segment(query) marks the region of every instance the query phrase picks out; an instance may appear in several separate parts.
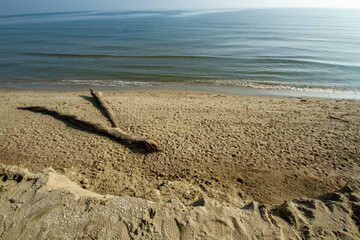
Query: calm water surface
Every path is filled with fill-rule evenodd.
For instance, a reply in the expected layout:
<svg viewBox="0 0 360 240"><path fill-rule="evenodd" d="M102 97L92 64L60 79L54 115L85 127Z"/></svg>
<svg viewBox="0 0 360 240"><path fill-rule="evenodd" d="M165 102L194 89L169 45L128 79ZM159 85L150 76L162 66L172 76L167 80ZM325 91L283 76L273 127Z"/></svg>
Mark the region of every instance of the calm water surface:
<svg viewBox="0 0 360 240"><path fill-rule="evenodd" d="M0 16L0 86L20 88L73 89L84 89L90 86L107 89L177 87L189 89L214 89L220 91L239 93L244 92L266 94L285 93L289 95L306 95L354 98L360 98L360 10L310 9L259 9L254 10L208 11L86 12L58 13Z"/></svg>

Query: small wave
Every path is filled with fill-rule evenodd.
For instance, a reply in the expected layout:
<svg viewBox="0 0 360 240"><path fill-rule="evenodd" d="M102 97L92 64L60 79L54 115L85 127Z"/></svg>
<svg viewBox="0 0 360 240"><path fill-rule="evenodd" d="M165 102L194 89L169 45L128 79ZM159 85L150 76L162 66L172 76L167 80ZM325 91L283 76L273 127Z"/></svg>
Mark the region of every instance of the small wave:
<svg viewBox="0 0 360 240"><path fill-rule="evenodd" d="M356 90L343 89L337 88L333 88L317 86L294 85L288 84L283 84L271 82L256 82L248 81L226 80L216 80L215 79L214 84L220 86L230 85L244 87L248 87L260 89L267 89L282 90L303 91L309 92L330 93L343 93L356 94L360 94L360 91Z"/></svg>
<svg viewBox="0 0 360 240"><path fill-rule="evenodd" d="M126 58L149 59L211 59L234 60L244 62L262 63L283 64L307 64L327 66L351 67L360 68L360 63L341 62L320 60L314 59L294 57L288 56L289 57L275 56L261 56L245 58L244 57L228 56L217 56L195 55L121 55L99 54L83 54L61 53L49 53L31 52L26 53L19 53L25 55L34 56L68 58Z"/></svg>
<svg viewBox="0 0 360 240"><path fill-rule="evenodd" d="M297 64L308 64L321 65L332 66L349 67L353 67L360 68L360 63L351 63L347 62L347 63L344 62L328 61L313 59L307 59L296 57L286 57L266 56L260 56L255 58L257 62L258 61L264 63L268 62L282 64L290 64L288 63Z"/></svg>
<svg viewBox="0 0 360 240"><path fill-rule="evenodd" d="M174 81L134 80L119 80L95 79L91 80L81 79L70 79L68 80L48 80L44 81L28 80L24 81L28 84L35 85L50 85L54 86L59 85L70 85L108 87L117 87L121 88L132 87L172 87L190 85L202 85L232 87L230 86L242 87L246 87L258 89L281 90L286 90L307 92L322 93L351 94L360 95L360 90L354 90L346 89L315 86L296 85L275 83L273 82L263 82L232 80L196 80Z"/></svg>
<svg viewBox="0 0 360 240"><path fill-rule="evenodd" d="M15 18L42 18L51 16L52 17L66 16L75 15L85 15L94 13L94 11L74 11L72 12L59 12L41 13L35 13L23 14L5 15L0 15L0 19Z"/></svg>
<svg viewBox="0 0 360 240"><path fill-rule="evenodd" d="M163 85L159 82L155 82L139 81L134 81L114 80L63 80L59 81L59 84L64 85L88 85L102 87L141 87L158 86Z"/></svg>
<svg viewBox="0 0 360 240"><path fill-rule="evenodd" d="M169 59L172 58L176 59L201 58L218 58L216 57L206 56L202 56L182 55L131 55L114 55L98 54L94 55L84 54L76 54L56 53L22 53L26 55L37 56L57 57L70 58L148 58L152 59L159 58Z"/></svg>
<svg viewBox="0 0 360 240"><path fill-rule="evenodd" d="M224 89L226 93L230 88L233 93L244 94L248 94L251 89L262 91L257 93L261 95L268 94L282 96L308 96L333 98L360 99L360 89L354 90L339 89L314 86L301 86L281 84L269 82L257 82L233 80L215 80L211 81L205 80L181 81L172 81L136 80L109 80L103 79L85 80L81 79L59 80L40 80L21 79L23 80L11 81L4 81L0 83L0 86L7 87L11 87L29 89L53 89L76 90L84 90L90 87L96 87L99 89L115 90L116 89L131 89L154 88L164 88L187 89L213 90L222 92Z"/></svg>

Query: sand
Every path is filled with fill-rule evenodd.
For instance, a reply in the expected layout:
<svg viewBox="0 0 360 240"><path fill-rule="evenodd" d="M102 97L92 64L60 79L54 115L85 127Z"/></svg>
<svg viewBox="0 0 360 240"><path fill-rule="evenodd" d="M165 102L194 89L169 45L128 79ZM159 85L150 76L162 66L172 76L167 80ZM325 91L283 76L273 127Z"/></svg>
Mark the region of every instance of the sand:
<svg viewBox="0 0 360 240"><path fill-rule="evenodd" d="M111 235L93 229L102 227L102 218L109 220L113 211L116 216L104 229L113 228L112 223L121 225L128 237L139 238L146 236L173 239L211 238L245 239L256 236L260 238L277 238L300 237L359 238L359 193L353 179L352 190L340 190L335 198L322 198L318 196L344 188L349 179L360 172L360 101L310 98L260 97L189 91L167 90L103 91L103 98L110 105L121 128L128 133L138 136L154 138L162 148L163 152L148 154L139 153L103 136L82 129L49 116L16 109L21 106L42 105L100 122L107 120L94 105L89 92L49 91L27 91L1 88L0 93L0 163L4 163L1 176L7 176L0 190L0 198L7 210L0 210L1 236L19 238L21 231L10 231L6 224L14 224L17 208L24 209L28 217L39 214L37 221L45 223L45 218L65 212L64 207L67 203L76 213L73 217L80 219L104 207L108 201L111 206L109 213L94 218L92 228L87 230L84 222L73 227L69 237L62 235L65 239L86 235L87 231L98 239L106 238ZM150 216L140 216L125 218L125 213L115 209L126 204L129 212L141 207L146 212L156 208L160 219L171 219L165 225L160 220L155 224ZM58 180L51 183L53 187L43 192L36 191L36 179L52 172ZM31 233L24 230L27 223L23 222L23 234L41 238L60 236L62 231L46 232L46 226ZM45 196L58 204L52 205L40 205L39 212L30 214L29 206L36 196L40 199ZM33 197L19 200L24 203L14 208L17 200L8 196L26 191ZM30 170L19 179L8 169L11 165L19 167L20 171ZM329 207L326 201L337 202L344 208ZM257 231L256 222L259 217L265 222ZM194 206L188 205L200 199L198 203ZM218 218L216 225L209 222ZM76 194L80 189L87 193ZM143 226L133 227L143 221ZM168 223L173 226L165 230ZM333 221L333 226L325 222ZM144 227L148 222L152 227ZM186 233L187 225L191 232ZM62 187L63 182L70 183ZM314 224L320 228L314 230Z"/></svg>

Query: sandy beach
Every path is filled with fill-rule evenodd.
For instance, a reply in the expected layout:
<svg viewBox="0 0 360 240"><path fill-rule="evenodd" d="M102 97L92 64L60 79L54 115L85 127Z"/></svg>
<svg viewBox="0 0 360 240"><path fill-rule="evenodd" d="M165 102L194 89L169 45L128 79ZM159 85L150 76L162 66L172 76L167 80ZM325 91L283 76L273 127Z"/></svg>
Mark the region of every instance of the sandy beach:
<svg viewBox="0 0 360 240"><path fill-rule="evenodd" d="M104 196L129 197L151 204L164 204L175 199L186 206L202 198L211 203L208 212L216 206L240 210L249 203L265 206L282 206L283 202L301 198L311 199L343 188L351 177L357 176L360 171L360 101L313 98L297 98L231 95L209 92L170 90L147 90L103 91L103 99L109 104L121 129L130 134L155 139L163 151L149 154L135 151L111 139L43 114L17 109L26 106L45 106L86 118L92 121L110 124L97 108L89 92L30 90L19 90L0 88L0 163L9 166L16 166L29 171L22 178L35 179L28 176L50 166L53 171L67 179L85 191ZM354 200L349 206L356 204L357 208L348 211L349 216L348 231L341 231L356 239L359 235L359 222L350 217L359 207L359 202ZM269 239L291 236L305 236L298 223L292 235L284 230L280 235L268 235ZM0 199L7 195L17 187L14 183L0 192ZM211 233L215 229L192 234L197 238L206 238L206 232ZM11 180L8 167L3 167L2 177ZM244 236L255 236L255 230L247 229ZM340 237L328 230L324 236L332 238ZM132 232L127 228L132 238L141 237L138 232ZM241 239L241 235L226 235L230 239ZM320 237L319 232L310 232L312 237ZM2 213L0 220L5 221L7 213ZM155 233L148 232L149 236L157 238ZM99 240L102 233L94 231ZM94 206L101 206L100 200ZM280 222L276 229L282 229ZM8 182L3 179L3 187Z"/></svg>

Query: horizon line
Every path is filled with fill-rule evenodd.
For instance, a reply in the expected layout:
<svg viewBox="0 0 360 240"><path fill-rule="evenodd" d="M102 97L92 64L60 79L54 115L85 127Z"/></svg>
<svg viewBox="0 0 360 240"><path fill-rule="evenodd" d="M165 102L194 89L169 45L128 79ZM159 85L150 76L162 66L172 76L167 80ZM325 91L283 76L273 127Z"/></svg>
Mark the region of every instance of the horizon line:
<svg viewBox="0 0 360 240"><path fill-rule="evenodd" d="M104 12L156 12L179 11L211 11L218 10L229 11L234 10L232 11L243 10L255 10L286 9L327 9L350 10L360 10L360 8L346 7L289 7L283 6L285 7L257 7L235 8L194 8L172 9L142 9L144 10L138 9L134 9L128 8L130 9L107 10L84 10L64 11L60 11L38 12L29 12L9 14L0 14L0 17L21 16L31 15L52 14L78 13Z"/></svg>

